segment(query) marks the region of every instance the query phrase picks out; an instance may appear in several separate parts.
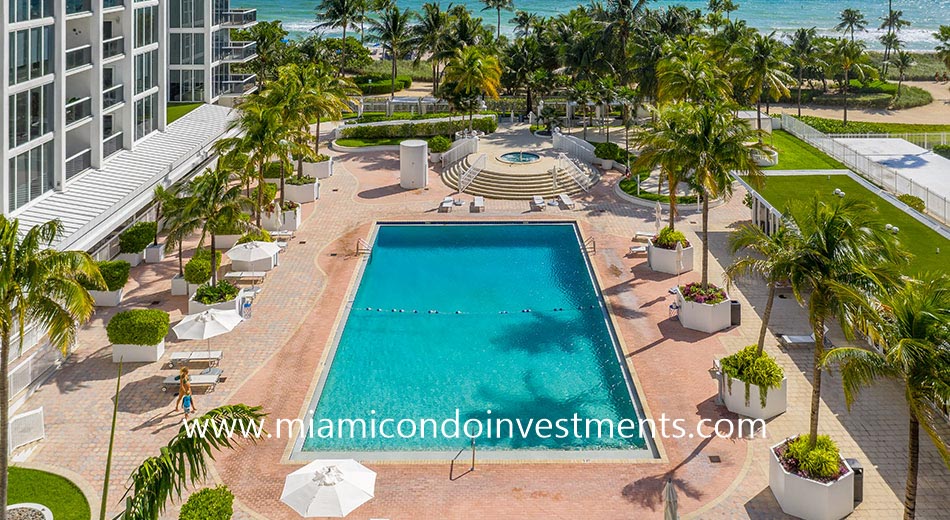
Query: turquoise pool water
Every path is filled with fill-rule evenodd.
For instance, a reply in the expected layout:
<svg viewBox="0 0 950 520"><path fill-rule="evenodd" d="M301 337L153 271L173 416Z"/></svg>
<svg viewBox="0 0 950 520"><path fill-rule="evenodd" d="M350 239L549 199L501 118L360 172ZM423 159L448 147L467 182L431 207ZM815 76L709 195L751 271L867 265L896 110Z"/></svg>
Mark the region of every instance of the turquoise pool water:
<svg viewBox="0 0 950 520"><path fill-rule="evenodd" d="M521 419L521 425L572 417L639 421L629 379L621 367L600 298L592 280L573 224L494 224L490 225L380 225L329 370L315 396L314 433L303 441L301 451L406 451L457 450L467 445L466 435L451 439L451 422L447 436L428 431L420 419L451 420L458 410L460 422L476 418L487 433L487 420ZM503 435L477 437L479 450L645 450L646 442L639 437L587 438L582 424L581 439L572 434L560 439L536 429L522 436L516 422L514 438L507 437L507 423L502 423ZM339 424L339 419L363 419L368 426L385 418L414 420L426 437L400 438L393 424L385 432L397 438L364 438L358 427L354 438L325 430L321 439L320 425ZM410 433L408 422L401 433Z"/></svg>

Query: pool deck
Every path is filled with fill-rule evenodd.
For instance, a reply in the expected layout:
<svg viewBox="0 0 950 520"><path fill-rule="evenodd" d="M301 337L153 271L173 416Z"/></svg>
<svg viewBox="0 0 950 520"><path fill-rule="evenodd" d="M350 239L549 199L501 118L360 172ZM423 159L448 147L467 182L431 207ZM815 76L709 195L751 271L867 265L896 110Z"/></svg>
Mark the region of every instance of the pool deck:
<svg viewBox="0 0 950 520"><path fill-rule="evenodd" d="M353 250L379 220L438 221L576 219L584 235L596 239L597 252L591 258L649 416L699 420L737 417L715 405L716 382L707 375L713 360L754 342L766 291L760 281L741 282L731 296L743 303L743 325L712 335L687 330L668 317L669 290L677 277L651 272L642 256L627 255L635 230L653 230L653 210L628 204L613 195L619 175L611 173L570 211L549 206L544 213L531 211L527 201L486 201L486 212L472 215L466 205L446 214L436 212L440 200L453 192L431 171L428 190L407 192L399 188L397 154L338 156L336 175L322 182L320 201L305 206L304 224L253 306L253 317L233 333L214 339L214 349L225 351L222 366L228 379L212 393L194 396L200 412L225 403L261 404L272 418L297 418L310 402L328 345L332 344L359 261ZM784 368L789 381L789 411L768 423L769 439L715 438L658 439L661 461L478 461L476 471L449 481L449 461L388 462L367 464L378 473L375 497L347 518L662 518L661 492L670 477L678 489L681 512L692 518L783 518L767 485L768 446L807 429L811 349L781 350L770 332L766 346ZM160 264L135 267L121 308L100 310L80 335L77 351L27 403L22 411L45 407L47 439L35 445L26 462L71 471L85 488L101 491L116 374L103 324L118 310L151 305L169 311L175 324L186 307L186 298L169 296L169 280L178 268L174 255ZM865 467L864 502L850 518L892 518L901 514L907 421L900 388L887 382L863 392L848 415L837 376L824 378L821 430L837 440L845 456L858 458ZM117 512L129 473L177 432L182 415L174 413L174 396L158 391L161 379L174 371L157 363L126 366L119 398L118 432L109 499L111 512ZM227 484L236 494L235 520L300 518L278 500L285 476L301 465L288 459L293 441L274 439L215 456L213 480ZM922 439L918 518L946 515L944 499L950 492L950 475L926 437ZM720 283L729 231L748 217L740 189L730 202L713 210L710 226L710 280ZM777 333L801 333L809 330L803 310L791 299L776 300L771 329ZM676 226L698 245L699 216L685 214ZM168 342L169 352L204 348L204 342ZM695 271L681 275L679 282L699 281L699 250ZM835 344L846 343L836 327L830 335ZM177 505L171 505L165 517L177 518Z"/></svg>

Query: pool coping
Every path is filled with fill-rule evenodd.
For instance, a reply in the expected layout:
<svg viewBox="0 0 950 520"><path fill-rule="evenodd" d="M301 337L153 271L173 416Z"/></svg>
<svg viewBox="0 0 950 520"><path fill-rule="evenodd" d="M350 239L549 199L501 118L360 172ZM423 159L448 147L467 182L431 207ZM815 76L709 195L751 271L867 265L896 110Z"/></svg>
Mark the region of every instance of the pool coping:
<svg viewBox="0 0 950 520"><path fill-rule="evenodd" d="M577 219L533 219L529 220L507 219L484 221L467 221L423 219L417 220L398 219L394 220L374 220L365 239L369 244L374 244L380 227L388 225L568 225L573 227L578 247L601 305L604 321L634 409L638 414L638 419L653 421L653 416L640 392L642 386L633 366L626 356L627 350L623 339L613 321L615 317L612 306L603 291L600 275L585 246L585 235ZM660 440L652 434L642 437L646 444L644 448L624 450L616 449L594 450L480 450L475 446L478 463L499 464L545 463L558 464L587 463L668 463L668 458ZM464 452L472 453L468 447L456 450L332 451L323 450L309 452L302 450L308 427L288 442L280 463L302 464L321 459L346 458L374 464L428 464L457 459ZM333 325L333 334L329 335L308 392L309 398L304 400L297 418L307 418L317 406L331 366L344 331L361 280L369 261L369 255L358 258L359 265L354 269Z"/></svg>

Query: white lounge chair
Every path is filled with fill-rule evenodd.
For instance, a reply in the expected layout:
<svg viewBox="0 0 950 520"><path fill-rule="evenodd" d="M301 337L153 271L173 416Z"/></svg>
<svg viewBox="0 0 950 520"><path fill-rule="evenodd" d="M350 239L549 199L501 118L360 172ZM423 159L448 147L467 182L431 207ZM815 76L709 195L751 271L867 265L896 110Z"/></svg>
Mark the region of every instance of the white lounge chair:
<svg viewBox="0 0 950 520"><path fill-rule="evenodd" d="M643 254L647 252L647 247L645 246L631 246L629 249L630 254Z"/></svg>
<svg viewBox="0 0 950 520"><path fill-rule="evenodd" d="M234 280L237 282L249 282L253 284L257 284L263 282L267 273L263 271L232 271L225 274L225 279Z"/></svg>
<svg viewBox="0 0 950 520"><path fill-rule="evenodd" d="M197 374L189 376L189 382L192 387L205 387L207 392L212 392L220 381L221 377L221 373L216 371L208 374ZM162 391L167 392L169 388L177 388L179 385L179 375L172 375L165 378L162 387Z"/></svg>
<svg viewBox="0 0 950 520"><path fill-rule="evenodd" d="M292 239L295 235L293 231L272 231L268 233L272 239Z"/></svg>
<svg viewBox="0 0 950 520"><path fill-rule="evenodd" d="M809 335L779 335L778 337L779 341L787 346L802 345L814 345L815 341L815 335L813 333ZM825 335L824 342L826 347L831 346L830 340Z"/></svg>
<svg viewBox="0 0 950 520"><path fill-rule="evenodd" d="M483 212L485 209L485 201L483 196L475 196L473 202L473 208L474 212Z"/></svg>
<svg viewBox="0 0 950 520"><path fill-rule="evenodd" d="M545 200L540 196L536 195L532 197L532 205L540 211L544 211L546 206Z"/></svg>
<svg viewBox="0 0 950 520"><path fill-rule="evenodd" d="M221 359L223 354L221 350L213 351L205 351L177 352L172 353L169 363L171 367L181 366L190 363L206 363L210 366L216 366Z"/></svg>
<svg viewBox="0 0 950 520"><path fill-rule="evenodd" d="M575 203L568 194L562 194L564 193L558 195L558 198L561 204L567 208L574 209L575 207Z"/></svg>
<svg viewBox="0 0 950 520"><path fill-rule="evenodd" d="M636 231L634 237L634 239L649 239L653 238L656 234L656 233L648 231Z"/></svg>

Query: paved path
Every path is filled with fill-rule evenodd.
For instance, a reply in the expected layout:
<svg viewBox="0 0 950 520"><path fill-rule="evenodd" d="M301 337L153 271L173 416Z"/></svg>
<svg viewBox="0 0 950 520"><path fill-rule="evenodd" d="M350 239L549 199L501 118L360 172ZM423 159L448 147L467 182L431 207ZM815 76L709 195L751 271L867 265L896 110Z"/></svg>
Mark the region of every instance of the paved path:
<svg viewBox="0 0 950 520"><path fill-rule="evenodd" d="M950 124L950 84L945 82L937 83L930 81L904 82L907 86L914 86L927 90L932 94L934 101L926 106L897 110L849 108L848 115L849 121L921 124ZM822 117L833 119L841 119L843 115L843 109L839 107L809 107L803 106L801 114ZM779 104L772 106L771 112L775 114L786 113L792 115L798 114L795 104Z"/></svg>

